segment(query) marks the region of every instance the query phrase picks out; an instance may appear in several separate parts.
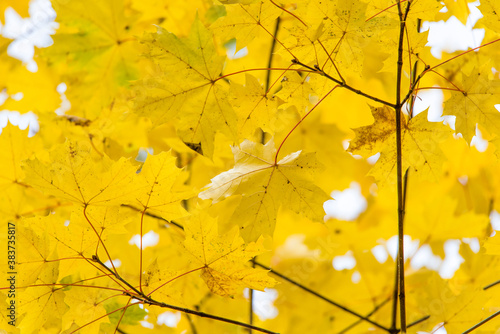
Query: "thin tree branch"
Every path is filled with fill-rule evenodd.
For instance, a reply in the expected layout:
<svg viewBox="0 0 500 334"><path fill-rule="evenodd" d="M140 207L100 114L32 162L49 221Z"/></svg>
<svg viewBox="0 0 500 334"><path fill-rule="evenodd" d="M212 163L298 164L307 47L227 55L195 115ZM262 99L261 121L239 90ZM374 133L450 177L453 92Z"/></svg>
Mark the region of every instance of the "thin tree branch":
<svg viewBox="0 0 500 334"><path fill-rule="evenodd" d="M414 326L430 318L430 315L427 315L422 318L415 321L409 324L408 324L407 328L413 327Z"/></svg>
<svg viewBox="0 0 500 334"><path fill-rule="evenodd" d="M397 260L395 262L396 265L395 268L394 282L394 286L392 300L393 301L391 311L391 323L390 332L391 334L398 333L399 331L396 326L397 326L397 309L398 303L399 281L399 264Z"/></svg>
<svg viewBox="0 0 500 334"><path fill-rule="evenodd" d="M182 230L184 230L183 226L182 226L177 223L173 221L170 221L160 216L153 214L149 212L145 212L145 215L156 219L161 220L171 225L173 225L181 229ZM142 210L131 205L125 204L121 204L122 207L126 207L138 212L142 212Z"/></svg>
<svg viewBox="0 0 500 334"><path fill-rule="evenodd" d="M192 334L198 334L196 327L192 319L190 314L185 314L191 328L191 330Z"/></svg>
<svg viewBox="0 0 500 334"><path fill-rule="evenodd" d="M265 329L230 319L214 315L177 306L164 303L156 300L138 290L129 283L122 278L116 273L115 273L103 263L99 259L97 256L93 256L93 260L98 263L108 271L114 274L117 279L118 279L128 286L135 294L127 291L123 291L124 295L131 297L145 304L166 308L182 312L188 314L192 314L201 317L215 320L219 321L233 324L242 327L255 330L263 333L272 334L278 334L278 333Z"/></svg>
<svg viewBox="0 0 500 334"><path fill-rule="evenodd" d="M486 290L495 286L499 284L500 284L500 280L497 281L492 283L487 285L488 286L483 287L483 290Z"/></svg>
<svg viewBox="0 0 500 334"><path fill-rule="evenodd" d="M499 315L500 315L500 311L497 311L497 312L493 314L487 318L478 323L462 333L462 334L466 334L470 333L481 326L494 318Z"/></svg>
<svg viewBox="0 0 500 334"><path fill-rule="evenodd" d="M276 39L273 38L272 42L269 56L268 65L267 67L270 68L272 67L272 64L274 52L276 45ZM271 73L271 70L268 70L266 76L265 92L267 93L269 89ZM279 16L276 20L276 24L274 34L275 38L277 36L280 25L280 18Z"/></svg>
<svg viewBox="0 0 500 334"><path fill-rule="evenodd" d="M412 96L419 82L423 76L424 74L431 70L429 65L426 65L424 69L415 80L406 96L405 96L401 102L402 105Z"/></svg>
<svg viewBox="0 0 500 334"><path fill-rule="evenodd" d="M260 267L264 269L268 270L274 275L283 279L292 284L313 295L325 301L330 304L335 306L352 315L373 325L385 331L389 332L389 329L378 323L344 306L339 304L332 300L310 289L303 285L280 273L256 261L255 264Z"/></svg>
<svg viewBox="0 0 500 334"><path fill-rule="evenodd" d="M396 138L397 160L397 183L398 205L398 255L397 259L398 265L398 282L400 318L401 333L406 334L406 319L405 296L404 265L404 210L402 164L402 139L401 116L402 111L401 90L403 59L403 51L404 37L406 25L406 21L409 11L411 2L407 2L405 13L404 13L400 2L398 0L398 11L400 23L398 50L396 96L396 106L395 110L396 116Z"/></svg>
<svg viewBox="0 0 500 334"><path fill-rule="evenodd" d="M297 64L323 76L336 83L340 86L349 90L357 94L365 97L372 100L383 104L396 109L396 105L373 96L363 92L360 90L353 87L349 85L345 82L335 78L331 76L322 70L318 67L313 68L300 62L299 60L293 58L292 63Z"/></svg>
<svg viewBox="0 0 500 334"><path fill-rule="evenodd" d="M388 302L390 301L390 298L388 298L381 303L375 306L375 308L365 316L368 318L375 313L383 306ZM357 321L345 328L337 334L343 334L347 332L358 325L362 323L363 321L362 319L358 319Z"/></svg>
<svg viewBox="0 0 500 334"><path fill-rule="evenodd" d="M398 250L398 254L396 258L395 278L393 294L393 301L391 319L391 325L390 329L392 334L399 333L399 329L396 327L397 313L398 298L399 288L399 248ZM405 172L404 180L403 195L403 220L405 213L406 209L407 189L408 176L409 168Z"/></svg>

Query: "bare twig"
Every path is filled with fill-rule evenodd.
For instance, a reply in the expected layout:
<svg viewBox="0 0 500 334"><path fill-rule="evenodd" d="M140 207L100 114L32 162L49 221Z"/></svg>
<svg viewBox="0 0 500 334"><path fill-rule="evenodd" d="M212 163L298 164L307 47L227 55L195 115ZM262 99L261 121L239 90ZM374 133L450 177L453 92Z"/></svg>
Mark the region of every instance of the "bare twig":
<svg viewBox="0 0 500 334"><path fill-rule="evenodd" d="M483 325L497 316L500 315L500 311L497 311L497 312L493 314L487 318L478 323L462 333L462 334L466 334L470 333L476 329Z"/></svg>
<svg viewBox="0 0 500 334"><path fill-rule="evenodd" d="M344 81L335 78L331 76L318 67L311 67L302 63L298 59L293 59L291 63L297 64L310 70L329 79L336 83L340 86L349 90L357 94L365 97L372 100L394 108L396 108L395 104L385 101L376 97L363 92L360 90L353 87L349 85Z"/></svg>
<svg viewBox="0 0 500 334"><path fill-rule="evenodd" d="M329 303L330 304L335 306L352 315L373 325L385 331L389 332L389 329L382 325L344 306L314 291L303 285L280 273L256 261L255 264L260 267L264 269L268 270L274 275L281 278L290 283L315 296Z"/></svg>
<svg viewBox="0 0 500 334"><path fill-rule="evenodd" d="M103 263L99 259L97 256L93 256L93 261L98 263L104 268L111 273L119 280L128 286L135 294L127 291L123 291L123 294L139 301L145 304L152 305L160 307L179 311L188 314L190 314L205 318L211 319L236 325L249 329L255 330L263 333L274 334L278 334L278 333L265 329L255 326L230 319L194 310L164 303L156 300L138 290L129 283L122 278L116 273L115 273Z"/></svg>

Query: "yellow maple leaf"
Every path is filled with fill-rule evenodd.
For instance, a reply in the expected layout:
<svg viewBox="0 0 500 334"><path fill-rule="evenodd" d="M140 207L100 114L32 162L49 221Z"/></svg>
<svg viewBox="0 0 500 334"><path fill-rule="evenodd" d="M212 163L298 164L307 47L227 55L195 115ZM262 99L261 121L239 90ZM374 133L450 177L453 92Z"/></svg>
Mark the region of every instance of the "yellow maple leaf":
<svg viewBox="0 0 500 334"><path fill-rule="evenodd" d="M268 133L274 133L276 117L277 103L275 97L268 97L264 89L254 76L248 74L245 76L246 82L245 86L234 83L231 84L230 95L230 101L238 117L238 134L239 138L248 138L259 128Z"/></svg>
<svg viewBox="0 0 500 334"><path fill-rule="evenodd" d="M24 173L19 163L20 160L28 159L30 157L38 150L42 149L42 143L38 137L34 137L28 138L28 130L22 130L9 123L4 129L3 127L0 137L0 147L3 147L0 151L0 161L2 161L2 172L0 176L0 188L3 188L8 185L22 181L24 177Z"/></svg>
<svg viewBox="0 0 500 334"><path fill-rule="evenodd" d="M246 3L239 3L226 5L227 14L219 19L210 27L223 42L226 42L233 38L236 39L237 50L246 46L255 38L264 33L267 37L273 29L276 18L283 12L274 4L268 0L256 1L250 4Z"/></svg>
<svg viewBox="0 0 500 334"><path fill-rule="evenodd" d="M172 156L170 152L163 152L157 155L151 155L147 157L146 161L141 169L140 173L135 174L134 187L137 187L135 191L129 195L129 199L134 198L134 201L126 200L137 205L147 211L154 214L159 215L167 219L171 219L187 215L187 213L180 204L182 200L190 196L190 192L178 190L176 186L184 180L180 170L175 165L176 158Z"/></svg>
<svg viewBox="0 0 500 334"><path fill-rule="evenodd" d="M402 149L403 171L409 167L421 177L434 180L438 179L441 175L441 169L444 159L444 155L438 144L451 135L451 129L440 123L427 121L427 110L407 121L402 116ZM380 180L391 183L395 180L396 163L397 159L396 144L396 128L395 113L393 109L385 106L378 108L372 107L372 112L376 122L372 125L355 129L356 138L350 142L349 151L353 153L368 157L381 151L381 156L370 173Z"/></svg>
<svg viewBox="0 0 500 334"><path fill-rule="evenodd" d="M135 30L135 25L138 15L128 8L128 1L120 0L100 1L96 0L84 1L58 1L53 3L61 27L54 37L54 45L42 52L50 65L62 74L63 80L69 85L66 94L72 105L72 114L92 119L98 115L102 107L109 105L121 88L129 86L130 80L135 80L139 72L139 68L137 60L139 54L136 35L140 32ZM97 94L95 87L99 87Z"/></svg>
<svg viewBox="0 0 500 334"><path fill-rule="evenodd" d="M451 98L445 102L444 106L443 115L449 115L456 116L456 133L462 133L465 140L469 143L476 132L476 124L483 126L492 134L500 132L500 113L495 109L494 105L499 102L498 97L500 90L500 80L489 80L487 72L482 69L475 68L470 75L462 74L462 87L463 91L451 91ZM485 66L485 70L489 67ZM491 66L488 70L490 72Z"/></svg>
<svg viewBox="0 0 500 334"><path fill-rule="evenodd" d="M313 153L301 154L301 150L291 154L275 163L276 150L272 139L264 145L245 140L239 147L233 147L235 165L232 169L222 173L212 179L208 189L200 193L199 197L203 199L211 199L216 203L231 195L241 195L241 200L230 220L232 224L240 226L243 238L247 241L256 241L261 234L273 235L277 212L280 206L285 207L316 221L322 221L324 216L323 203L330 198L317 186L313 182L313 175L321 169Z"/></svg>
<svg viewBox="0 0 500 334"><path fill-rule="evenodd" d="M237 294L245 287L264 291L265 287L271 287L276 284L275 280L267 275L267 271L259 269L252 268L246 265L249 260L264 251L262 244L263 240L261 239L257 242L246 245L243 240L238 234L238 229L235 228L225 235L218 235L217 220L204 213L199 214L192 216L189 222L185 224L186 237L185 244L186 250L195 258L197 262L203 266L201 276L205 281L210 290L218 295L227 296L231 296Z"/></svg>
<svg viewBox="0 0 500 334"><path fill-rule="evenodd" d="M231 138L235 137L236 116L227 99L227 90L218 79L223 68L225 57L218 55L211 34L197 18L193 24L190 34L187 38L180 38L159 27L157 33L146 35L142 42L149 47L149 56L157 66L156 71L153 75L136 86L137 90L135 104L135 110L138 114L149 117L155 125L160 125L176 117L178 121L178 132L183 140L190 143L201 143L204 155L213 156L215 134L220 131Z"/></svg>
<svg viewBox="0 0 500 334"><path fill-rule="evenodd" d="M107 157L100 154L87 142L75 142L67 141L66 143L58 146L50 153L50 162L45 162L39 159L27 161L25 170L32 185L47 194L66 200L79 203L85 206L92 204L104 204L115 203L128 192L132 178L135 173L135 169L126 159L122 158L117 162L113 162Z"/></svg>

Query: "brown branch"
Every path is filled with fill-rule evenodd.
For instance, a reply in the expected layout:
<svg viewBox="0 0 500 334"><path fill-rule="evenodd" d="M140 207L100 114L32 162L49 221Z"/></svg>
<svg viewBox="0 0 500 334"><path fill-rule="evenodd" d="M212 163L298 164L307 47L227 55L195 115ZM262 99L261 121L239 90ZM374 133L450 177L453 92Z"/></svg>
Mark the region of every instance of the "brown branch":
<svg viewBox="0 0 500 334"><path fill-rule="evenodd" d="M414 93L419 82L423 76L424 74L431 70L429 65L426 65L424 69L415 80L413 84L411 86L409 91L406 96L405 96L401 102L401 105L403 105L413 94Z"/></svg>
<svg viewBox="0 0 500 334"><path fill-rule="evenodd" d="M407 328L413 327L414 326L424 321L429 319L430 317L430 315L426 315L428 316L424 316L424 317L417 320L409 324L408 324Z"/></svg>
<svg viewBox="0 0 500 334"><path fill-rule="evenodd" d="M325 77L332 81L336 83L340 86L349 90L357 94L365 97L372 100L383 104L393 108L397 108L395 104L385 101L376 97L363 92L360 90L353 87L349 85L344 81L342 81L331 76L322 70L318 67L313 68L300 62L300 61L296 59L292 59L292 63L297 64L306 68L313 72Z"/></svg>
<svg viewBox="0 0 500 334"><path fill-rule="evenodd" d="M123 291L124 295L131 297L145 304L166 308L182 312L188 314L192 314L201 317L215 320L232 324L246 328L255 330L263 333L272 334L278 334L278 333L265 329L230 319L194 310L164 303L156 300L138 290L129 283L122 278L116 273L115 273L103 263L99 259L97 256L93 256L93 260L98 263L104 268L108 271L115 275L116 278L121 281L129 287L129 288L136 293L134 294L127 291Z"/></svg>
<svg viewBox="0 0 500 334"><path fill-rule="evenodd" d="M273 59L274 52L276 45L276 39L273 38L271 46L269 58L268 63L268 68L271 68ZM271 70L268 70L266 76L266 83L265 87L266 95L269 89L271 73ZM275 38L277 36L280 25L280 17L278 17L276 21L276 24L274 34Z"/></svg>
<svg viewBox="0 0 500 334"><path fill-rule="evenodd" d="M481 326L494 318L499 315L500 315L500 311L497 311L497 312L493 314L487 318L478 323L462 333L462 334L466 334L470 333Z"/></svg>
<svg viewBox="0 0 500 334"><path fill-rule="evenodd" d="M366 315L367 318L371 316L377 312L378 310L388 302L390 301L390 297L379 304L375 306L373 310ZM357 321L340 331L338 334L342 334L346 333L353 328L358 325L362 323L363 321L362 319L358 319Z"/></svg>
<svg viewBox="0 0 500 334"><path fill-rule="evenodd" d="M492 283L491 283L484 287L483 286L483 290L486 290L495 286L499 284L500 284L500 280L497 281Z"/></svg>
<svg viewBox="0 0 500 334"><path fill-rule="evenodd" d="M173 221L170 221L160 216L153 214L149 212L145 212L145 215L156 219L161 220L171 225L173 225L181 229L182 230L184 230L183 226ZM138 212L142 212L142 210L131 205L127 204L121 204L122 207L126 207Z"/></svg>
<svg viewBox="0 0 500 334"><path fill-rule="evenodd" d="M397 184L398 206L398 254L397 258L398 266L398 286L394 288L399 290L399 301L400 319L401 333L406 334L406 319L405 296L404 265L404 203L402 165L402 139L401 116L402 111L401 90L403 59L403 51L404 37L406 25L406 21L409 11L411 2L407 2L405 13L404 14L400 2L398 2L398 11L400 23L398 50L396 96L396 106L395 110L396 116L396 140L397 162Z"/></svg>
<svg viewBox="0 0 500 334"><path fill-rule="evenodd" d="M373 325L385 331L389 332L389 329L378 323L369 319L369 318L362 315L334 301L318 293L282 274L256 261L255 264L266 270L268 270L274 275L281 278L286 281L317 297L325 301L330 304L335 306L352 315Z"/></svg>

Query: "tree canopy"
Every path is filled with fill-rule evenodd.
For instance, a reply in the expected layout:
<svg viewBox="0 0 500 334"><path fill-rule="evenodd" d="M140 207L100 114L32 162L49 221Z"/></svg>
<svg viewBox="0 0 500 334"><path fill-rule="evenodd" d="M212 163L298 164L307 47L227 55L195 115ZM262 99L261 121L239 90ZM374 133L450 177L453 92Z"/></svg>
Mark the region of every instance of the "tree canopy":
<svg viewBox="0 0 500 334"><path fill-rule="evenodd" d="M14 39L0 35L0 87L5 97L2 108L36 115L40 130L34 135L8 123L0 134L0 237L6 251L1 258L2 271L0 327L10 333L433 333L495 333L500 326L500 241L493 221L500 210L500 113L494 106L500 102L499 71L500 1L481 0L476 28L485 30L481 46L435 58L427 44L429 31L421 28L424 21L448 20L452 15L465 23L469 14L468 0L355 1L351 0L204 0L182 1L135 0L52 0L58 26L51 46L35 49L36 72L7 54ZM351 219L325 215L325 209L339 191L357 188L367 205ZM434 119L415 107L428 90L442 93L444 118ZM445 260L454 245L463 261L455 271L444 273ZM28 17L29 0L1 3L1 12L8 6ZM63 97L72 105L64 111L59 108ZM478 139L486 142L483 150L472 144ZM342 258L351 265L334 266Z"/></svg>

